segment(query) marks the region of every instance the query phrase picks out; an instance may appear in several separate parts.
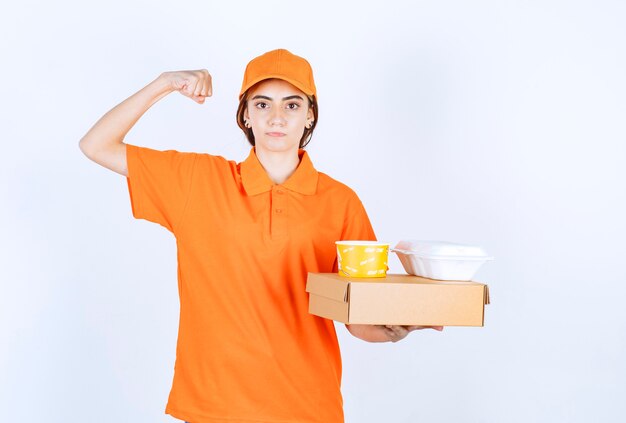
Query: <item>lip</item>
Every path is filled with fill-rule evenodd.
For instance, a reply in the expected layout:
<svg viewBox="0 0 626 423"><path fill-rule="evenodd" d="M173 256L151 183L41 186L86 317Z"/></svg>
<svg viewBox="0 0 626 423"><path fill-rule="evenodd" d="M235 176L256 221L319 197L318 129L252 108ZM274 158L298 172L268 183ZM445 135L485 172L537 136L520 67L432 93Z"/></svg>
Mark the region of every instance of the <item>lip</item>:
<svg viewBox="0 0 626 423"><path fill-rule="evenodd" d="M282 137L286 136L286 134L281 132L268 132L265 134L271 137Z"/></svg>

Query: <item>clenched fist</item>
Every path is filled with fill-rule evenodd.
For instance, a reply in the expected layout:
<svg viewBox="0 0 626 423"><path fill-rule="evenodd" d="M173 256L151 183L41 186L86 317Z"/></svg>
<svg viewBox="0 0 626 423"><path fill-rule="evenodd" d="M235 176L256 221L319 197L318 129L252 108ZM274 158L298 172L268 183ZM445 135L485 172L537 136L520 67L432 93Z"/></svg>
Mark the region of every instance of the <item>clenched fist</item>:
<svg viewBox="0 0 626 423"><path fill-rule="evenodd" d="M177 91L200 104L204 103L206 97L212 96L212 77L206 69L201 69L199 70L191 70L164 72L161 76L167 80L173 90Z"/></svg>

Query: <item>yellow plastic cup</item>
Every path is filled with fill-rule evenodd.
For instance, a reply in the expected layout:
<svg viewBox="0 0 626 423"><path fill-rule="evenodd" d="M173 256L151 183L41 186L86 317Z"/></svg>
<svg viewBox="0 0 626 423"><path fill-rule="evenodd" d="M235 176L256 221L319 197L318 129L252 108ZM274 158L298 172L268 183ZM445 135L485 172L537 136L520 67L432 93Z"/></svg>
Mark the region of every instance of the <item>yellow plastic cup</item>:
<svg viewBox="0 0 626 423"><path fill-rule="evenodd" d="M386 277L386 273L388 268L388 256L389 244L375 241L369 241L348 240L344 241L336 241L338 264L338 273L340 276L353 277L364 277L368 278L381 277Z"/></svg>

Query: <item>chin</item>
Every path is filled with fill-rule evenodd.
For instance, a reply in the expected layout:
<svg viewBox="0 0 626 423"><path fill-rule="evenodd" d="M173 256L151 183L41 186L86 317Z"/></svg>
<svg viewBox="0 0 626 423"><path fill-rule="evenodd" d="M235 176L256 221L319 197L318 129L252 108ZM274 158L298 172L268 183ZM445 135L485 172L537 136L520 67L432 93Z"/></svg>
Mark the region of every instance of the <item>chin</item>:
<svg viewBox="0 0 626 423"><path fill-rule="evenodd" d="M297 151L299 147L299 143L296 143L285 140L264 140L264 141L256 143L256 148L264 150L271 152L287 152L295 150Z"/></svg>

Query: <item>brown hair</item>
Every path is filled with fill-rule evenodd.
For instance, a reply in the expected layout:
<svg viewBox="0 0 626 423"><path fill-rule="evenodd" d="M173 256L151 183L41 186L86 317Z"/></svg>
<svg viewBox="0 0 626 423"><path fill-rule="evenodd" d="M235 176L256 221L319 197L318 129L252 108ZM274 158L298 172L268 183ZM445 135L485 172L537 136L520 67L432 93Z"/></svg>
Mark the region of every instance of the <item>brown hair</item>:
<svg viewBox="0 0 626 423"><path fill-rule="evenodd" d="M247 107L248 96L251 91L249 88L241 97L237 111L236 118L237 123L244 133L249 143L253 146L255 146L255 138L252 129L245 126L245 120L244 118ZM314 130L318 121L318 104L315 96L307 96L310 108L312 109L313 115L313 121L310 128L305 128L299 144L299 148L304 148L310 141Z"/></svg>

